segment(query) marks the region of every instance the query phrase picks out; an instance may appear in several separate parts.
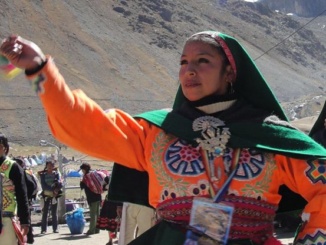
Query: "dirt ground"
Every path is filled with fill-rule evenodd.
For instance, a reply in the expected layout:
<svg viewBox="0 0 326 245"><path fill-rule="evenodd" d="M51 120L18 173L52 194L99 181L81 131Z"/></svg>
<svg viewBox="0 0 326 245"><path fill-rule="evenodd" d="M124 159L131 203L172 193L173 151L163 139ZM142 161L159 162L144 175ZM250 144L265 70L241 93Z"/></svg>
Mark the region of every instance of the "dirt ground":
<svg viewBox="0 0 326 245"><path fill-rule="evenodd" d="M99 234L91 235L92 236L87 236L84 234L71 235L68 225L59 225L59 233L52 233L50 232L44 235L40 233L40 227L34 227L35 240L34 244L37 245L105 245L108 241L108 232L101 230ZM285 232L281 232L276 235L281 241L283 245L290 245L293 241L293 237L292 233ZM83 232L86 232L89 224L87 222ZM118 243L118 239L114 239L114 244Z"/></svg>
<svg viewBox="0 0 326 245"><path fill-rule="evenodd" d="M63 225L59 225L59 233L52 233L52 229L48 229L48 234L40 234L41 230L40 226L34 226L33 229L35 237L33 238L35 239L34 244L37 245L94 245L105 245L108 241L108 235L107 231L101 230L99 234L88 236L84 234L71 234L69 227L65 224ZM83 231L86 232L88 228L88 222ZM117 244L117 239L114 240L115 244Z"/></svg>

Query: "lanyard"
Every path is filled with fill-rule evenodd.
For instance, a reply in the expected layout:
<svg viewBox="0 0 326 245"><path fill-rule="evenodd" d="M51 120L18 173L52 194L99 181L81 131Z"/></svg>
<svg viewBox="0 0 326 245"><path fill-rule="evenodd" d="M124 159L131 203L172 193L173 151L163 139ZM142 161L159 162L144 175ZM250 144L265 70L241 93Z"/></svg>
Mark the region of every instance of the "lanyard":
<svg viewBox="0 0 326 245"><path fill-rule="evenodd" d="M223 185L219 190L218 192L213 199L216 203L220 202L224 196L224 195L227 191L234 176L238 168L238 162L236 165L229 176L226 181Z"/></svg>
<svg viewBox="0 0 326 245"><path fill-rule="evenodd" d="M207 171L209 176L210 190L211 195L213 198L214 202L219 202L227 191L233 178L235 175L238 168L240 152L242 150L239 148L234 149L234 154L233 154L231 167L233 167L232 171L225 182L224 182L222 187L219 189L217 193L216 193L212 183L212 178L214 178L215 167L214 164L214 156L213 158L206 150L206 154L203 154L205 167ZM222 174L224 173L219 173Z"/></svg>

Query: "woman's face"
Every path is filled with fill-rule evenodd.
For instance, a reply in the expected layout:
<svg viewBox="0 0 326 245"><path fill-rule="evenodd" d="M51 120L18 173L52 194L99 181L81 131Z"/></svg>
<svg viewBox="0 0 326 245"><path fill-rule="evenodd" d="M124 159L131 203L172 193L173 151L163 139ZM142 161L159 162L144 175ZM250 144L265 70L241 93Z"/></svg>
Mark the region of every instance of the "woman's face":
<svg viewBox="0 0 326 245"><path fill-rule="evenodd" d="M196 101L212 94L222 95L227 93L228 87L228 82L232 82L229 78L231 69L228 65L224 71L223 68L223 59L216 49L209 44L199 41L195 41L186 44L182 53L180 62L179 79L184 96L191 101Z"/></svg>
<svg viewBox="0 0 326 245"><path fill-rule="evenodd" d="M6 154L6 147L2 144L0 144L0 156L5 156Z"/></svg>
<svg viewBox="0 0 326 245"><path fill-rule="evenodd" d="M48 172L52 172L53 171L53 167L54 167L52 163L47 163L46 167L48 171Z"/></svg>

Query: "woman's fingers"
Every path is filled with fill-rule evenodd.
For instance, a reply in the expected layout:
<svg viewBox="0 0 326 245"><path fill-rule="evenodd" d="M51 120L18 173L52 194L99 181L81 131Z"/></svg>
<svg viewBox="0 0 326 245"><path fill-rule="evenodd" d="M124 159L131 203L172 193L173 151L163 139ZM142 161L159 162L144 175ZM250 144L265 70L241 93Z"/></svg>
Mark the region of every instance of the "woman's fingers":
<svg viewBox="0 0 326 245"><path fill-rule="evenodd" d="M36 44L17 35L12 35L7 38L3 40L0 48L0 52L14 65L20 68L25 69L32 69L38 66L47 59L46 58L42 51Z"/></svg>

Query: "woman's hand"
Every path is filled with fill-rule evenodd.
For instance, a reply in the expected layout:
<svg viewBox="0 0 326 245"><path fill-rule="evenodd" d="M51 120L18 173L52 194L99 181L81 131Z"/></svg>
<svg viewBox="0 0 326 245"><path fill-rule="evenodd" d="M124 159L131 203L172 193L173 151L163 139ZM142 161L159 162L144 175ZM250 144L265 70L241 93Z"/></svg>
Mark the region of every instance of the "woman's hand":
<svg viewBox="0 0 326 245"><path fill-rule="evenodd" d="M28 234L29 230L29 225L21 225L21 227L22 235L25 236Z"/></svg>
<svg viewBox="0 0 326 245"><path fill-rule="evenodd" d="M22 69L27 70L31 70L35 69L39 66L46 61L46 57L40 48L36 44L21 37L15 35L11 35L11 36L3 40L0 49L0 53L4 56L15 66Z"/></svg>

